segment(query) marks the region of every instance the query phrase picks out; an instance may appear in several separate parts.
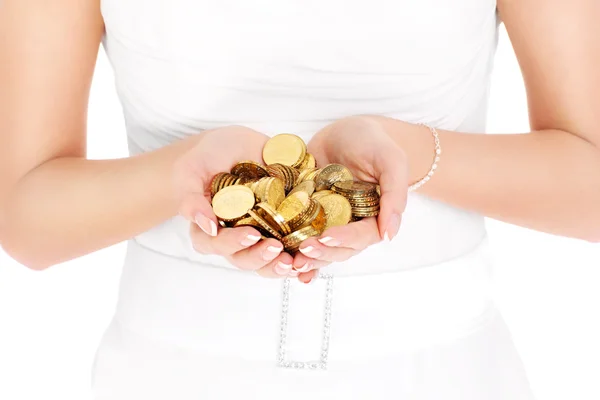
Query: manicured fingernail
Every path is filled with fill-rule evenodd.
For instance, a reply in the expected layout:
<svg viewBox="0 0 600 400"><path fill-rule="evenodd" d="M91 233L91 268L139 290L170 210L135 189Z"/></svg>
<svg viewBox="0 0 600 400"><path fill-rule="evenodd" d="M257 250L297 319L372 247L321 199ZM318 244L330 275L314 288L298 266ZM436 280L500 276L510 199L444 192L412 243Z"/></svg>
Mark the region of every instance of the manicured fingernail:
<svg viewBox="0 0 600 400"><path fill-rule="evenodd" d="M247 235L241 243L241 245L247 247L256 244L261 237L259 236L251 235Z"/></svg>
<svg viewBox="0 0 600 400"><path fill-rule="evenodd" d="M384 236L384 240L388 242L389 242L394 239L398 232L400 227L401 217L397 214L393 214L390 218Z"/></svg>
<svg viewBox="0 0 600 400"><path fill-rule="evenodd" d="M195 221L200 228L207 234L213 237L217 235L217 227L214 221L213 221L207 217L202 214L197 214L195 217Z"/></svg>
<svg viewBox="0 0 600 400"><path fill-rule="evenodd" d="M283 249L282 247L270 246L269 245L263 253L263 259L266 261L270 261L274 259L280 254Z"/></svg>
<svg viewBox="0 0 600 400"><path fill-rule="evenodd" d="M287 264L280 262L279 262L275 265L274 269L277 274L283 276L288 276L292 268L292 264Z"/></svg>
<svg viewBox="0 0 600 400"><path fill-rule="evenodd" d="M321 251L320 251L312 246L309 246L305 248L301 248L300 251L304 254L311 257L312 258L319 258L317 257L321 256Z"/></svg>
<svg viewBox="0 0 600 400"><path fill-rule="evenodd" d="M312 266L312 263L309 261L307 261L303 266L299 267L294 267L294 271L295 270L299 272L306 272L310 270Z"/></svg>
<svg viewBox="0 0 600 400"><path fill-rule="evenodd" d="M299 272L294 270L292 270L288 272L288 276L293 277L297 277L299 276Z"/></svg>
<svg viewBox="0 0 600 400"><path fill-rule="evenodd" d="M322 238L318 239L319 242L327 246L332 247L336 247L341 245L341 241L338 240L332 237L327 236L327 237Z"/></svg>

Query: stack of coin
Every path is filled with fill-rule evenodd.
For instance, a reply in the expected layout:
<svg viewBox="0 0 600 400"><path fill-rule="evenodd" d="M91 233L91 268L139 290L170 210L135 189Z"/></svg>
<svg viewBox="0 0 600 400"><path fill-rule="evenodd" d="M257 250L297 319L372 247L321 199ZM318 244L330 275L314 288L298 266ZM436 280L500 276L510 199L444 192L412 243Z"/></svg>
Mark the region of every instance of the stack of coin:
<svg viewBox="0 0 600 400"><path fill-rule="evenodd" d="M282 242L286 251L293 255L297 252L301 243L310 237L321 235L328 228L347 224L360 218L376 216L379 211L379 195L376 185L370 183L355 181L351 172L344 165L330 164L318 169L315 159L307 150L306 145L300 137L290 134L282 134L273 137L265 145L263 152L264 166L254 161L242 161L235 165L229 173L223 172L216 175L210 185L213 210L221 226L226 227L250 226L260 232L263 238L274 238Z"/></svg>
<svg viewBox="0 0 600 400"><path fill-rule="evenodd" d="M372 183L356 181L340 181L333 184L331 190L335 193L342 195L348 200L352 208L352 216L360 218L378 216L380 207L379 201L381 199L377 190L377 185Z"/></svg>
<svg viewBox="0 0 600 400"><path fill-rule="evenodd" d="M233 185L238 185L242 183L246 179L226 172L223 172L216 175L212 180L210 187L211 193L211 197L214 197L217 192L226 187Z"/></svg>

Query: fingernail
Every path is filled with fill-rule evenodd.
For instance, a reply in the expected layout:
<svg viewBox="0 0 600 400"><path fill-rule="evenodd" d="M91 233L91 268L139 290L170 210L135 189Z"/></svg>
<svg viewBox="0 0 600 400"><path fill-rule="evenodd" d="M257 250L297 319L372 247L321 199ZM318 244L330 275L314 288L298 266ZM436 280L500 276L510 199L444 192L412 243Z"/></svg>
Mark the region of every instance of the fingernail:
<svg viewBox="0 0 600 400"><path fill-rule="evenodd" d="M401 219L399 214L393 214L390 218L384 236L384 240L388 242L389 242L394 239L398 232L400 227L400 223Z"/></svg>
<svg viewBox="0 0 600 400"><path fill-rule="evenodd" d="M295 270L299 272L306 272L310 270L312 266L312 263L309 261L307 261L304 265L298 268L294 267L294 271Z"/></svg>
<svg viewBox="0 0 600 400"><path fill-rule="evenodd" d="M297 277L299 276L299 272L294 270L290 270L292 271L289 271L288 276L293 277Z"/></svg>
<svg viewBox="0 0 600 400"><path fill-rule="evenodd" d="M217 227L214 221L213 221L207 217L202 214L197 214L195 217L195 221L198 226L207 234L213 237L217 235Z"/></svg>
<svg viewBox="0 0 600 400"><path fill-rule="evenodd" d="M274 259L280 254L283 249L282 247L270 246L269 245L263 253L263 259L266 261L270 261Z"/></svg>
<svg viewBox="0 0 600 400"><path fill-rule="evenodd" d="M336 247L341 245L341 241L338 240L332 237L328 237L330 236L318 239L319 242L327 246L332 247Z"/></svg>
<svg viewBox="0 0 600 400"><path fill-rule="evenodd" d="M280 262L279 262L275 265L274 269L277 274L283 276L288 276L292 268L292 264L287 264Z"/></svg>
<svg viewBox="0 0 600 400"><path fill-rule="evenodd" d="M241 245L247 247L256 244L261 237L259 236L251 235L247 235L245 239L243 241L242 239Z"/></svg>
<svg viewBox="0 0 600 400"><path fill-rule="evenodd" d="M321 251L320 251L312 246L309 246L305 248L301 248L300 251L304 254L313 258L317 258L321 255Z"/></svg>

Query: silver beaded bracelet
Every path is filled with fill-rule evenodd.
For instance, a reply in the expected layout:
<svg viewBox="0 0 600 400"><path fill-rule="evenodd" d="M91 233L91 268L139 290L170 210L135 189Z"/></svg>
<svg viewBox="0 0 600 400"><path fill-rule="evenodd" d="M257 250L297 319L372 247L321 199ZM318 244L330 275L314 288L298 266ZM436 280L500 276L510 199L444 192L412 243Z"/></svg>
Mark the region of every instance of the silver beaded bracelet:
<svg viewBox="0 0 600 400"><path fill-rule="evenodd" d="M425 124L421 123L417 124L428 128L432 134L434 138L435 148L435 154L433 163L427 175L420 180L413 184L409 186L408 191L410 192L414 191L418 189L430 180L438 166L438 163L440 159L441 152L441 148L438 133L435 128Z"/></svg>

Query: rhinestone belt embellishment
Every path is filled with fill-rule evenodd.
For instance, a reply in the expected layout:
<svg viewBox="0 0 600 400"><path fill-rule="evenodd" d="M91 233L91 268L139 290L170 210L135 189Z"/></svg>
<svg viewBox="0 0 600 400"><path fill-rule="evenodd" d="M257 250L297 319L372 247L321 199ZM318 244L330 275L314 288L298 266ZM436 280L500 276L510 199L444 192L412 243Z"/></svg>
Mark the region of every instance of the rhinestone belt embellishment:
<svg viewBox="0 0 600 400"><path fill-rule="evenodd" d="M285 278L283 284L282 308L281 312L280 329L280 337L278 349L277 363L278 367L285 368L299 369L326 370L327 368L331 322L331 309L333 294L333 274L321 274L312 279L318 278L326 280L326 287L323 324L321 355L318 361L295 361L287 360L286 356L287 350L286 345L287 339L288 314L290 298L290 284L291 278Z"/></svg>

